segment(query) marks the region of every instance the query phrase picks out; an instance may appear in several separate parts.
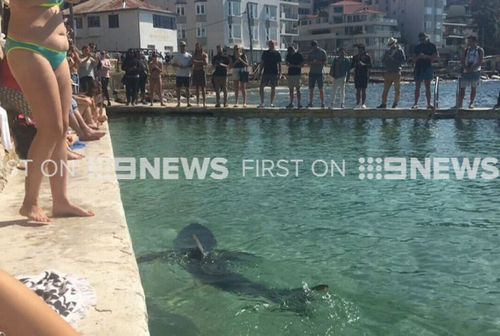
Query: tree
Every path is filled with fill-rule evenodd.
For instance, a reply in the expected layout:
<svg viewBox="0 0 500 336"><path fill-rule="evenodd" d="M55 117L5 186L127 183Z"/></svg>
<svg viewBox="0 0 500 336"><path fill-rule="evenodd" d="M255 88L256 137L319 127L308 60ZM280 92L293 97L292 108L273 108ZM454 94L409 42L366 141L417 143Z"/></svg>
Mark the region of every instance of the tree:
<svg viewBox="0 0 500 336"><path fill-rule="evenodd" d="M500 54L500 22L498 19L500 16L500 0L476 0L471 2L471 9L473 17L479 28L479 40L484 49L487 54Z"/></svg>

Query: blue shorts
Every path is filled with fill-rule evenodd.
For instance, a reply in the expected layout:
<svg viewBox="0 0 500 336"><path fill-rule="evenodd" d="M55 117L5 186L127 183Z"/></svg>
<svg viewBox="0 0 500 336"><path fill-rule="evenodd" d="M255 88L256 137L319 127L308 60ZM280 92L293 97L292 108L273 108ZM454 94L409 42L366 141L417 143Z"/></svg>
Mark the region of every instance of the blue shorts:
<svg viewBox="0 0 500 336"><path fill-rule="evenodd" d="M432 67L430 67L426 69L422 71L422 70L418 72L416 70L415 73L415 81L432 81L433 77L433 71Z"/></svg>
<svg viewBox="0 0 500 336"><path fill-rule="evenodd" d="M72 97L71 109L71 113L75 113L77 111L78 107L77 101L73 98Z"/></svg>
<svg viewBox="0 0 500 336"><path fill-rule="evenodd" d="M323 74L309 74L309 89L313 89L317 83L318 88L322 90L324 82L323 78Z"/></svg>

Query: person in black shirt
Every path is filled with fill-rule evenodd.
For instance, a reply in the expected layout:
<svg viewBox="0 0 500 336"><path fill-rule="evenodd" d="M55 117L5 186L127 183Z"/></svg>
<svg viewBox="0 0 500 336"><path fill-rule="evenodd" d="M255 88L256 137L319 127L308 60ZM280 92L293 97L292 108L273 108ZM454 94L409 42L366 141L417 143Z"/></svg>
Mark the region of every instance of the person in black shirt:
<svg viewBox="0 0 500 336"><path fill-rule="evenodd" d="M133 49L130 49L127 53L124 61L122 65L122 70L126 72L123 79L126 89L127 106L131 104L134 106L137 101L138 90L139 80L139 73L140 65L135 53Z"/></svg>
<svg viewBox="0 0 500 336"><path fill-rule="evenodd" d="M301 69L304 63L304 59L302 55L298 52L297 52L293 46L288 46L288 53L285 60L288 67L288 83L290 99L290 102L287 108L293 108L294 88L295 88L297 95L297 103L298 108L302 108L301 101L300 85L301 73Z"/></svg>
<svg viewBox="0 0 500 336"><path fill-rule="evenodd" d="M372 67L371 58L367 53L364 45L358 45L358 54L354 56L352 62L351 67L354 68L354 82L356 90L356 94L357 108L366 108L365 101L366 103L366 90L368 85L369 79L369 69Z"/></svg>
<svg viewBox="0 0 500 336"><path fill-rule="evenodd" d="M227 97L228 93L227 88L227 70L230 63L229 57L224 54L221 46L217 44L217 53L212 59L212 64L215 68L213 75L214 90L216 91L216 103L215 107L220 107L220 91L222 88L224 95L224 107L227 107Z"/></svg>
<svg viewBox="0 0 500 336"><path fill-rule="evenodd" d="M437 59L438 55L437 49L435 45L429 41L429 37L426 33L422 32L419 35L419 39L420 43L415 47L414 51L415 59L414 57L415 65L414 73L416 85L415 94L415 102L412 108L417 109L420 96L421 81L424 81L427 101L427 108L432 109L434 108L431 102L431 82L433 78L433 73L432 62Z"/></svg>
<svg viewBox="0 0 500 336"><path fill-rule="evenodd" d="M260 86L260 102L259 108L263 108L264 104L264 86L271 86L271 102L270 106L274 107L275 92L275 88L278 84L278 80L281 76L281 62L282 60L281 55L275 48L274 40L273 42L272 40L268 42L269 49L263 52L261 57L260 70L262 74Z"/></svg>

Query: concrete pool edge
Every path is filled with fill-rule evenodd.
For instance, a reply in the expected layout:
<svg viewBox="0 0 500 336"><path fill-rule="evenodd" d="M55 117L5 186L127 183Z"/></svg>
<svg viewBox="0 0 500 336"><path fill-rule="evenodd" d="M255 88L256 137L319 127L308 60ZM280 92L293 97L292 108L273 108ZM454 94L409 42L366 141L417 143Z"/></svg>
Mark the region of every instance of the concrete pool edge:
<svg viewBox="0 0 500 336"><path fill-rule="evenodd" d="M368 119L372 118L383 119L432 119L491 119L496 120L500 119L500 109L482 108L477 108L472 110L464 109L459 110L447 109L439 109L435 111L424 109L409 109L404 108L390 109L378 109L374 108L360 109L322 109L318 108L306 109L266 108L260 109L255 107L241 108L236 108L230 107L224 108L206 107L208 108L194 107L188 108L184 105L178 108L173 104L167 104L167 107L138 105L133 107L118 104L114 104L107 109L110 116L143 115L151 114L156 115L185 116L236 117L256 118L289 117L342 118L361 118Z"/></svg>
<svg viewBox="0 0 500 336"><path fill-rule="evenodd" d="M74 176L70 177L68 189L71 198L75 203L94 210L97 216L90 218L68 218L54 219L54 224L39 226L27 222L17 214L24 192L24 175L16 170L9 176L9 180L0 197L0 246L3 246L0 258L0 268L14 275L35 275L47 270L55 270L87 279L95 290L97 301L96 306L89 309L85 318L78 323L77 330L83 335L118 335L149 336L148 320L144 293L121 198L120 188L112 161L114 157L111 139L109 132L101 141L87 143L86 147L82 152L87 158L75 163ZM42 187L41 204L50 214L50 189L46 180ZM92 175L89 170L89 162L105 162L99 165L99 176Z"/></svg>

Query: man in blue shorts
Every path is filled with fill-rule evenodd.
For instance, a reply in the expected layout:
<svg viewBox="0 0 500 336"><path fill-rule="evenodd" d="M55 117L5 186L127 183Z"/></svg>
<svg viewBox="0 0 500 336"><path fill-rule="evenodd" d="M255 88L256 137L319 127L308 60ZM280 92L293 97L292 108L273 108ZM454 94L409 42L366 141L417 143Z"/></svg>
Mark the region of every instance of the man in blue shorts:
<svg viewBox="0 0 500 336"><path fill-rule="evenodd" d="M418 108L418 103L420 96L421 83L424 81L427 101L427 108L432 109L434 108L431 102L431 82L433 78L433 73L432 62L436 60L439 56L435 45L429 41L429 37L426 33L422 32L419 35L419 39L420 43L414 48L414 55L415 67L414 71L416 87L415 92L415 102L412 108L414 109Z"/></svg>

